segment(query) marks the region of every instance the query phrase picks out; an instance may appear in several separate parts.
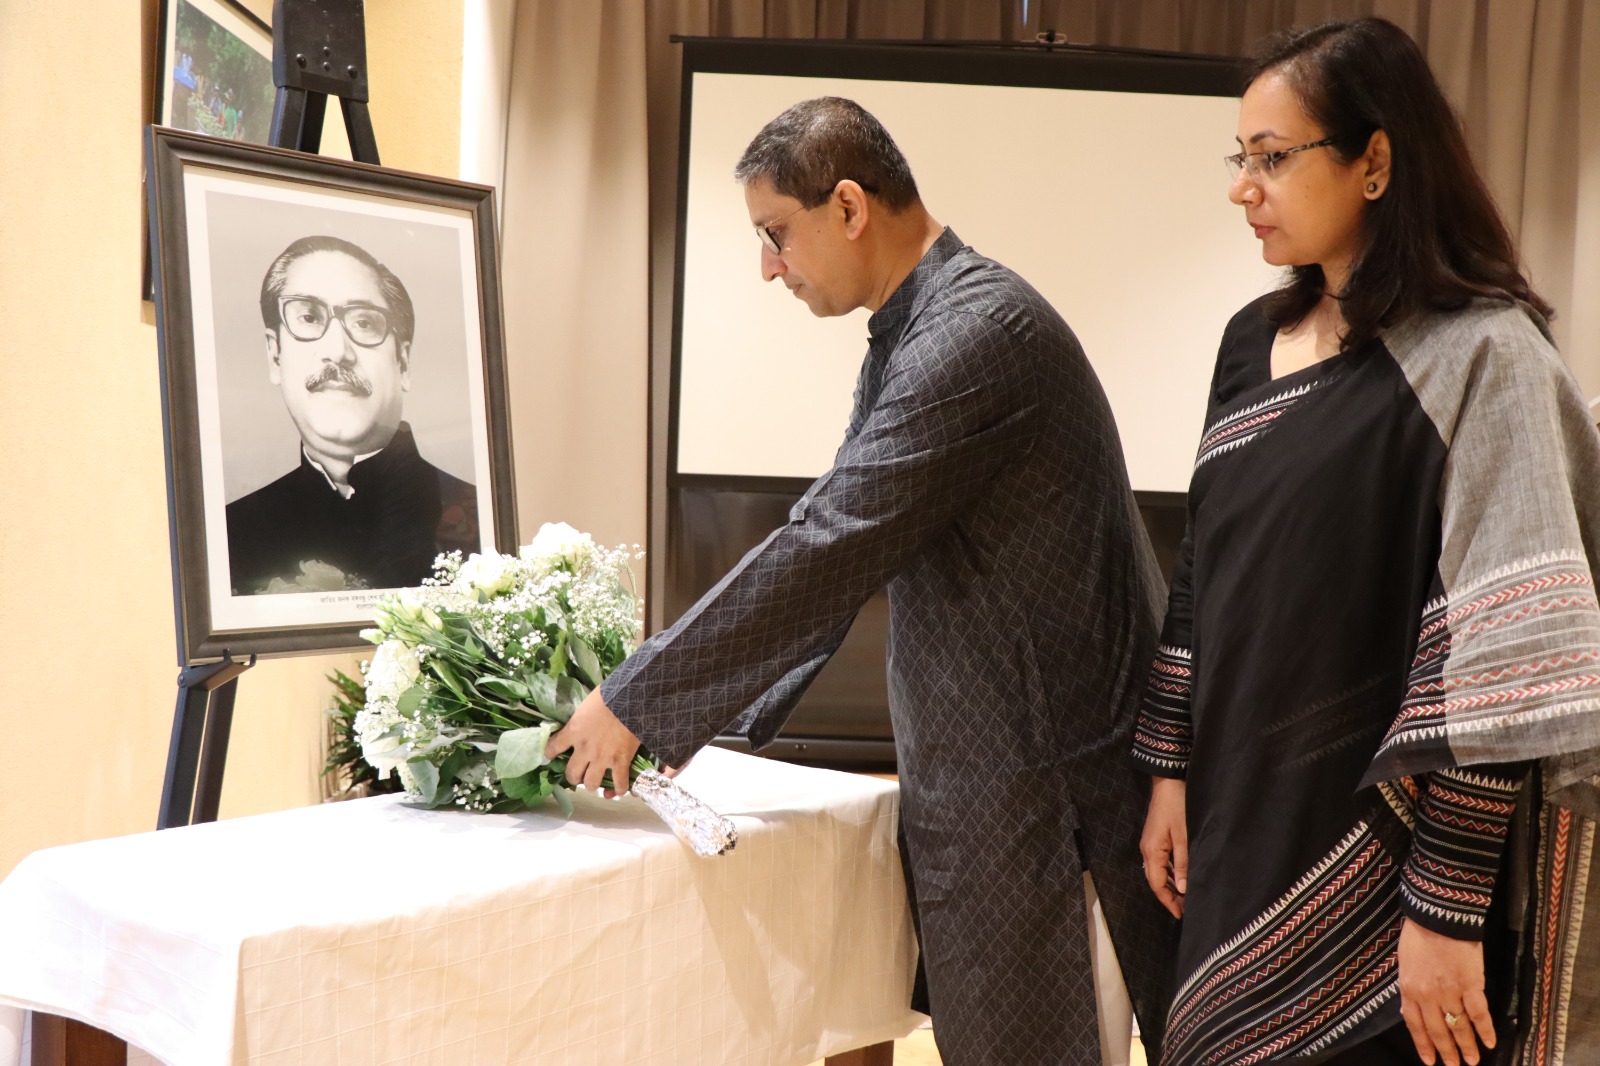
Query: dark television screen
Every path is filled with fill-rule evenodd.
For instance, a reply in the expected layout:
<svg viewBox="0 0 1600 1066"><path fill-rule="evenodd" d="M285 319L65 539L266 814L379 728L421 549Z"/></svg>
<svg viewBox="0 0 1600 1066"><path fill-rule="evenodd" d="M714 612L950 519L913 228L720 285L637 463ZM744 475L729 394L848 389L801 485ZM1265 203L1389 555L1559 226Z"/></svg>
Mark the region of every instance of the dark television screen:
<svg viewBox="0 0 1600 1066"><path fill-rule="evenodd" d="M818 763L889 768L894 760L885 671L885 650L888 632L888 597L881 591L862 607L845 641L802 698L776 742L761 753L772 757ZM666 613L676 619L788 517L789 510L808 485L798 479L763 479L681 476L673 489L666 580ZM1179 493L1138 493L1139 506L1165 579L1169 582L1185 525L1185 497ZM729 735L718 739L720 745L749 751L745 738Z"/></svg>

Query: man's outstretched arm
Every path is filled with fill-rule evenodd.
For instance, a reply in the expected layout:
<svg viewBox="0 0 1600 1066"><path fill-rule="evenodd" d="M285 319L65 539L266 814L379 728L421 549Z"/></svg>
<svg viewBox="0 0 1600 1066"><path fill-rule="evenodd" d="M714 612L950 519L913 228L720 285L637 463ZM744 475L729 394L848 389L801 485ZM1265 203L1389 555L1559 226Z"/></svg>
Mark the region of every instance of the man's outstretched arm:
<svg viewBox="0 0 1600 1066"><path fill-rule="evenodd" d="M984 316L949 313L930 317L902 346L876 405L857 433L840 451L833 468L813 485L781 526L667 630L651 638L604 683L594 709L551 739L573 752L571 769L624 765L623 748L639 741L670 765L680 765L744 710L770 697L778 713L791 702L825 656L861 605L970 505L1027 445L1038 392L1032 387L1028 356L1002 328ZM601 722L612 716L629 737Z"/></svg>

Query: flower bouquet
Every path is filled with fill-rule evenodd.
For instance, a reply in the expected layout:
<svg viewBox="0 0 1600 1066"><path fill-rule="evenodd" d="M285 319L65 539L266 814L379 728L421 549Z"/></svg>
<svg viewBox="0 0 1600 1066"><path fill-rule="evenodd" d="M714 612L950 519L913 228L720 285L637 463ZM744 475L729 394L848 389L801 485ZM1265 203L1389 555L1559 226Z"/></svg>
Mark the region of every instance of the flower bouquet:
<svg viewBox="0 0 1600 1066"><path fill-rule="evenodd" d="M589 536L563 524L546 524L518 556L443 554L423 587L386 598L377 609L376 626L362 635L379 646L365 670L366 702L354 724L365 758L383 778L395 771L412 800L427 808L454 806L481 813L533 809L553 800L569 817L573 811L565 755L546 758L547 741L584 699L632 650L640 626L627 549L597 547ZM606 787L634 791L702 854L717 854L734 846L735 828L659 773L660 763L641 748L631 767L632 783L606 780Z"/></svg>

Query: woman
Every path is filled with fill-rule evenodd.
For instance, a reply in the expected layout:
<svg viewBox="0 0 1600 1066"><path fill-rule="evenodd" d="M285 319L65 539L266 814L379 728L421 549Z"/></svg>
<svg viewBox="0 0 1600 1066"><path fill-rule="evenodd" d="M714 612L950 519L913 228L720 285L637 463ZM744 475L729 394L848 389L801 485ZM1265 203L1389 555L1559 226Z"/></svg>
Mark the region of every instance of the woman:
<svg viewBox="0 0 1600 1066"><path fill-rule="evenodd" d="M1165 1043L1168 1066L1235 1062L1476 1063L1509 1053L1511 939L1500 934L1524 909L1511 894L1507 843L1519 797L1541 788L1546 800L1594 772L1593 758L1568 756L1600 743L1600 619L1591 572L1600 549L1600 437L1545 328L1550 311L1519 271L1511 240L1470 160L1458 123L1415 44L1388 21L1334 23L1276 38L1248 73L1229 198L1243 207L1268 262L1290 268L1282 288L1236 314L1221 344L1189 498L1189 523L1134 754L1155 779L1142 848L1152 889L1183 922L1177 985Z"/></svg>

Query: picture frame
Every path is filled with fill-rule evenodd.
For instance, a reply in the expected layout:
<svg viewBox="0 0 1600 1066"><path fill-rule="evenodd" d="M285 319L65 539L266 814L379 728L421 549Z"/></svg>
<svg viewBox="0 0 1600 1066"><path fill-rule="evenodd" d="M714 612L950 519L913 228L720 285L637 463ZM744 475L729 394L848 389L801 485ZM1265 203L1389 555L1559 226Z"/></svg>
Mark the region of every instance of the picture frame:
<svg viewBox="0 0 1600 1066"><path fill-rule="evenodd" d="M155 75L152 121L158 125L229 137L227 101L233 103L233 139L270 144L270 127L276 92L272 74L273 38L271 27L236 0L158 0ZM140 294L147 302L155 297L147 217ZM238 122L241 109L250 121ZM211 105L214 90L217 98L214 111Z"/></svg>
<svg viewBox="0 0 1600 1066"><path fill-rule="evenodd" d="M360 635L383 596L422 583L436 551L513 551L517 535L492 187L151 126L145 144L163 409L177 641L180 664L191 665L230 654L282 655L362 647Z"/></svg>
<svg viewBox="0 0 1600 1066"><path fill-rule="evenodd" d="M154 124L258 144L267 144L276 92L272 74L273 38L271 26L235 0L159 0Z"/></svg>

